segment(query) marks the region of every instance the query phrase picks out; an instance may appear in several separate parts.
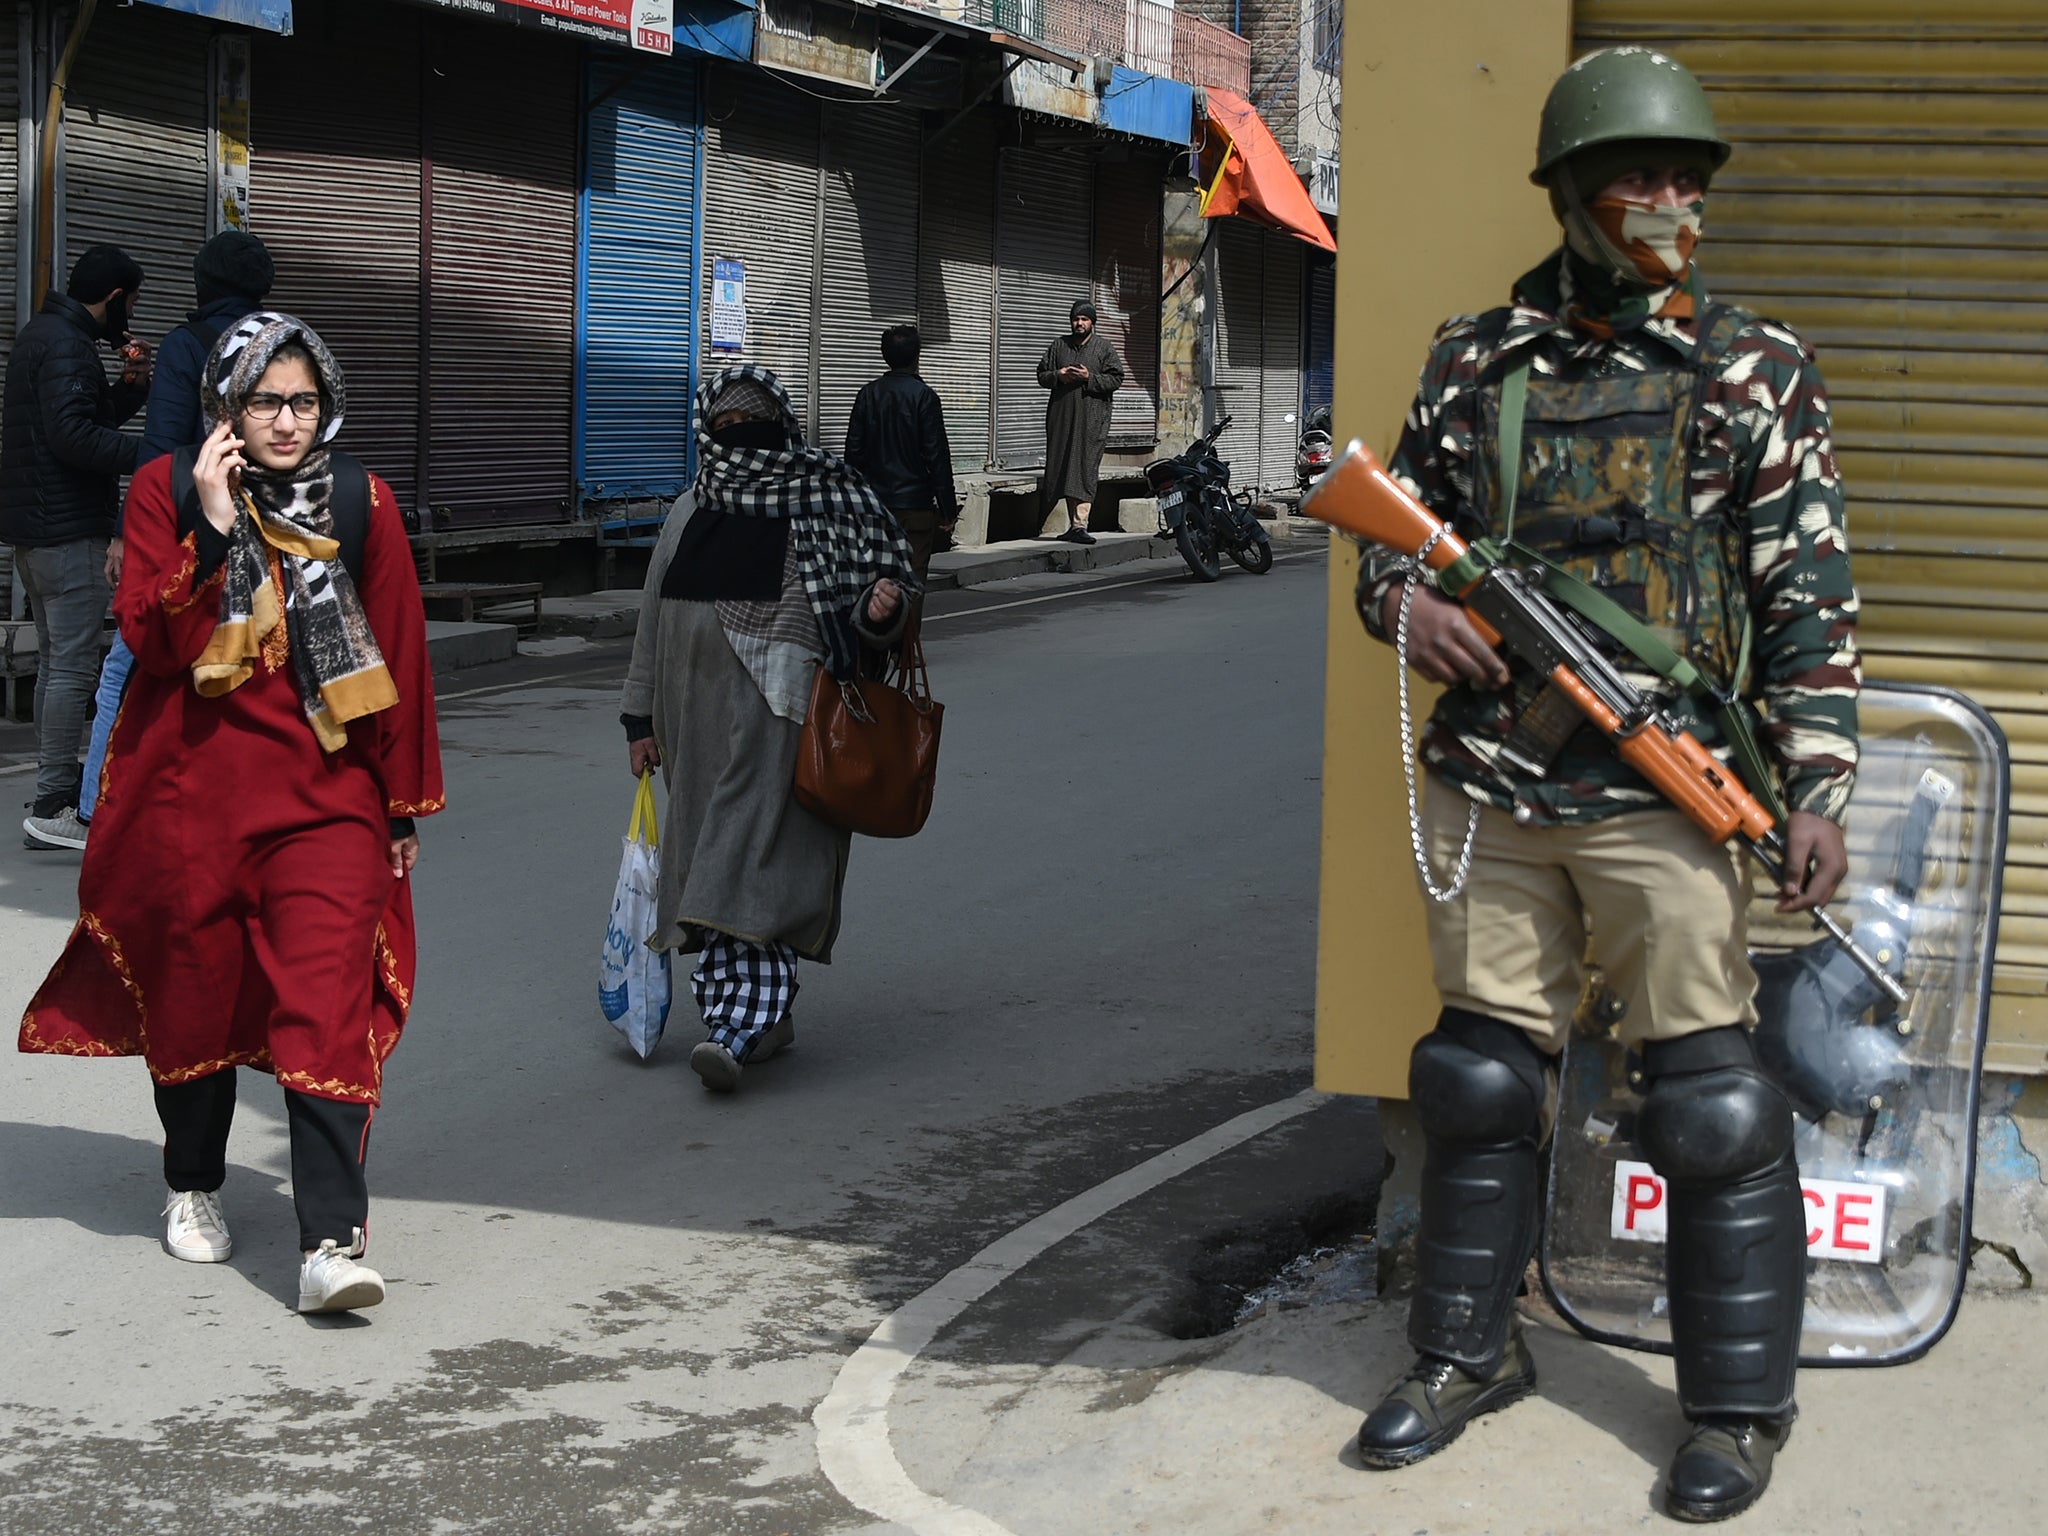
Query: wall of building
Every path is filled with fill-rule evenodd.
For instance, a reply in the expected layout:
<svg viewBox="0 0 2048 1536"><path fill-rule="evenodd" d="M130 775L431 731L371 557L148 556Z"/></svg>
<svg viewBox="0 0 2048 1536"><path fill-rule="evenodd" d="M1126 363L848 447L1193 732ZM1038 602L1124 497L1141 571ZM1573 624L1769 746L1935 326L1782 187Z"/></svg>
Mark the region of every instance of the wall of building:
<svg viewBox="0 0 2048 1536"><path fill-rule="evenodd" d="M1295 155L1298 169L1307 170L1310 155L1318 151L1327 158L1338 157L1341 128L1343 0L1301 0L1297 49L1300 62Z"/></svg>
<svg viewBox="0 0 2048 1536"><path fill-rule="evenodd" d="M1203 432L1203 343L1206 296L1205 272L1197 266L1209 225L1199 214L1199 197L1192 182L1177 178L1166 183L1162 227L1162 290L1181 284L1163 303L1160 321L1159 453L1175 453Z"/></svg>
<svg viewBox="0 0 2048 1536"><path fill-rule="evenodd" d="M1301 19L1304 0L1180 0L1179 10L1237 33L1248 39L1252 49L1250 99L1290 157L1297 153L1301 63Z"/></svg>
<svg viewBox="0 0 2048 1536"><path fill-rule="evenodd" d="M1432 333L1442 318L1503 302L1508 282L1554 246L1557 232L1545 201L1527 182L1528 158L1542 101L1568 56L1569 0L1447 0L1426 11L1395 0L1351 0L1347 22L1374 47L1349 51L1345 99L1353 143L1409 144L1427 124L1429 155L1352 153L1343 163L1342 196L1348 207L1400 208L1409 238L1343 242L1338 259L1334 424L1338 443L1358 436L1383 455L1393 446ZM1325 1090L1405 1098L1409 1047L1433 1022L1437 1010L1404 816L1402 777L1395 741L1396 680L1390 654L1367 640L1353 612L1356 547L1340 538L1331 559L1316 1081ZM1418 718L1433 702L1433 691L1419 686L1414 697ZM1445 164L1461 167L1455 180L1441 176Z"/></svg>

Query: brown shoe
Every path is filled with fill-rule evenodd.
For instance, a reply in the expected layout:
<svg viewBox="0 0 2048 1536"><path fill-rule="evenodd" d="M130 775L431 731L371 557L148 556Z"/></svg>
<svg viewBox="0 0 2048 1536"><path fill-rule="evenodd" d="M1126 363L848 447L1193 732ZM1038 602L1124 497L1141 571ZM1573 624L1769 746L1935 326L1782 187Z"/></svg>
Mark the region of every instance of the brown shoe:
<svg viewBox="0 0 2048 1536"><path fill-rule="evenodd" d="M1519 1328L1511 1328L1500 1365L1482 1378L1451 1361L1424 1354L1364 1420L1357 1441L1360 1458L1368 1468L1387 1470L1411 1465L1454 1441L1472 1419L1507 1406L1532 1392L1536 1384L1535 1367Z"/></svg>

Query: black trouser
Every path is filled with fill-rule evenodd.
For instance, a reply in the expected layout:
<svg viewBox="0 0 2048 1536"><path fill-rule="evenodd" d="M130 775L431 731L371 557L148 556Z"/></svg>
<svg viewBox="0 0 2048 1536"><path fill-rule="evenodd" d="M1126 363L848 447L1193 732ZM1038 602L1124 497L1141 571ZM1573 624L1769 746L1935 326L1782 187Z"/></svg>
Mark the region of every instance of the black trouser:
<svg viewBox="0 0 2048 1536"><path fill-rule="evenodd" d="M286 1089L293 1183L302 1250L313 1250L328 1238L345 1248L353 1246L355 1229L368 1230L368 1197L365 1164L372 1106L325 1099ZM174 1191L218 1191L225 1181L227 1144L236 1102L236 1072L231 1068L173 1086L156 1085L155 1102L165 1132L164 1169L166 1184Z"/></svg>

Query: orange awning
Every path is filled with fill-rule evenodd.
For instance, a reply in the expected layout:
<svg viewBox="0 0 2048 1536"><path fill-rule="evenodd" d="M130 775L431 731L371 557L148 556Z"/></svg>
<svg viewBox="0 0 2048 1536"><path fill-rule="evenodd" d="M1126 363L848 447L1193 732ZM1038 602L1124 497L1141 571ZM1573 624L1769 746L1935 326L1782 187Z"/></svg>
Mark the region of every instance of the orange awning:
<svg viewBox="0 0 2048 1536"><path fill-rule="evenodd" d="M1250 104L1230 91L1207 85L1207 118L1199 153L1203 185L1201 211L1204 217L1238 216L1297 237L1333 253L1337 248L1326 224L1275 138Z"/></svg>

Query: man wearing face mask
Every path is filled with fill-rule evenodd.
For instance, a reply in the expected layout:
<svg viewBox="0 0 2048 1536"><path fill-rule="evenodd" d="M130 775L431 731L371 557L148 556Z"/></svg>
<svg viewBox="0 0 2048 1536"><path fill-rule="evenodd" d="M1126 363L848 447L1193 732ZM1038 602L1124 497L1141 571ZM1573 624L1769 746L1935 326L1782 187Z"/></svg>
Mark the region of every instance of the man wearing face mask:
<svg viewBox="0 0 2048 1536"><path fill-rule="evenodd" d="M1537 1237L1539 1156L1556 1112L1556 1067L1580 993L1586 942L1627 1009L1620 1032L1637 1057L1638 1142L1669 1185L1667 1287L1680 1404L1692 1426L1670 1466L1664 1500L1674 1518L1717 1521L1754 1504L1790 1429L1805 1280L1805 1224L1788 1101L1760 1070L1750 1041L1756 983L1746 952L1747 867L1665 802L1526 665L1504 663L1458 607L1380 552L1362 570L1357 605L1367 628L1445 690L1424 732L1422 835L1432 869L1429 938L1442 1012L1411 1058L1410 1091L1426 1140L1410 1338L1421 1357L1364 1421L1357 1444L1368 1468L1404 1467L1451 1443L1470 1420L1530 1393L1536 1374L1512 1307ZM1644 48L1615 48L1584 57L1561 76L1543 110L1535 172L1564 231L1561 248L1515 284L1510 306L1448 322L1437 335L1390 471L1464 538L1498 540L1512 562L1579 578L1551 589L1607 638L1611 656L1726 762L1733 751L1711 702L1667 662L1676 650L1714 687L1764 702L1759 793L1782 793L1788 853L1780 912L1825 903L1848 868L1841 830L1857 766L1858 616L1825 396L1812 351L1786 326L1712 299L1695 261L1710 180L1730 156L1700 85L1678 62Z"/></svg>
<svg viewBox="0 0 2048 1536"><path fill-rule="evenodd" d="M22 825L29 848L83 848L86 831L77 816L81 779L78 751L99 671L99 640L110 597L105 561L119 506L120 479L136 469L142 440L118 431L145 403L149 380L147 348L117 383L109 383L98 346L122 347L145 274L123 250L102 244L80 255L63 294L53 292L17 338L6 372L4 409L0 409L0 541L14 546L14 569L34 608L40 652L36 718L39 766L31 812Z"/></svg>

